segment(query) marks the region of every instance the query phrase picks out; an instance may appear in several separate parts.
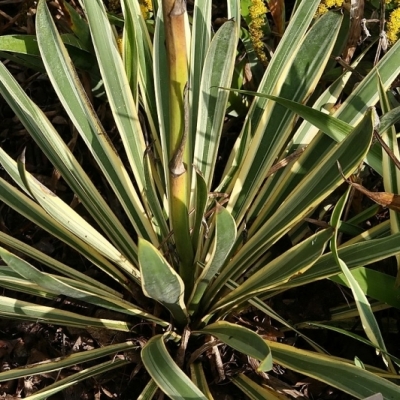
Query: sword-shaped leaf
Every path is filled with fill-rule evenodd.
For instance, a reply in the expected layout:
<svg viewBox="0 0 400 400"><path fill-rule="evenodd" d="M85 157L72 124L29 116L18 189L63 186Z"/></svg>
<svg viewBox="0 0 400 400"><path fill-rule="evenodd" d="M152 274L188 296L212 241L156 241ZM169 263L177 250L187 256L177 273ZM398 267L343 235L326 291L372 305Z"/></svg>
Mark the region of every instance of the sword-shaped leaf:
<svg viewBox="0 0 400 400"><path fill-rule="evenodd" d="M188 377L177 365L173 360L169 354L164 343L163 335L157 335L150 339L143 348L141 353L143 363L147 371L163 392L172 399L189 399L208 400L205 396Z"/></svg>
<svg viewBox="0 0 400 400"><path fill-rule="evenodd" d="M139 260L142 282L142 288L145 295L159 302L163 305L170 311L174 318L180 325L185 326L188 321L188 317L186 307L184 303L184 285L182 280L175 270L169 264L159 251L150 243L143 239L139 239Z"/></svg>
<svg viewBox="0 0 400 400"><path fill-rule="evenodd" d="M387 399L397 399L400 388L395 384L373 373L351 364L346 360L342 360L326 355L314 353L310 351L302 350L286 345L275 342L268 341L275 362L285 367L292 369L308 376L326 383L358 398L363 398L379 392Z"/></svg>
<svg viewBox="0 0 400 400"><path fill-rule="evenodd" d="M209 325L200 331L214 336L229 346L240 352L256 359L261 362L258 368L258 371L268 371L272 369L272 357L269 346L264 339L256 333L245 327L224 321L219 321Z"/></svg>

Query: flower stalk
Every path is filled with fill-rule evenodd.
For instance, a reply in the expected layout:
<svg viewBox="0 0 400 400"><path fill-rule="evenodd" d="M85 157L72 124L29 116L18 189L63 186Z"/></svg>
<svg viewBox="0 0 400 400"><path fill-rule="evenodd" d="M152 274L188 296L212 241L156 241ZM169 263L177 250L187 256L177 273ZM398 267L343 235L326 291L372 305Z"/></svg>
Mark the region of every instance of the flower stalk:
<svg viewBox="0 0 400 400"><path fill-rule="evenodd" d="M170 226L174 233L174 237L179 260L179 273L185 284L186 297L190 294L193 284L194 275L192 269L194 257L194 252L191 244L188 209L190 193L190 173L188 172L189 152L187 145L185 125L185 101L188 77L187 54L185 35L185 22L186 4L184 0L163 0L163 10L165 33L165 38L168 62L169 84L169 105L170 109L169 146L168 150L170 186L169 190Z"/></svg>

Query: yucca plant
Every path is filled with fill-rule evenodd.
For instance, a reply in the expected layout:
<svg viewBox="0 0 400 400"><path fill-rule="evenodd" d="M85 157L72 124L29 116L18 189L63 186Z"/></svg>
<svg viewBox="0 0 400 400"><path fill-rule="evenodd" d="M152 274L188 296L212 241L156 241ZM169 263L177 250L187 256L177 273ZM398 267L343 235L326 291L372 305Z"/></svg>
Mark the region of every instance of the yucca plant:
<svg viewBox="0 0 400 400"><path fill-rule="evenodd" d="M65 2L63 10L72 32L60 36L45 0L37 2L36 37L2 37L2 50L24 42L18 51L25 56L37 53L60 101L119 202L127 223L121 222L43 112L29 98L4 65L0 64L0 93L85 208L81 215L42 184L25 168L25 152L15 161L1 148L0 163L16 185L0 179L0 200L70 247L108 276L108 280L98 280L83 273L79 267L62 263L1 231L1 286L47 300L61 296L128 316L103 319L4 296L0 297L0 316L66 326L129 332L131 340L0 373L0 381L57 370L108 356L115 356L61 380L28 397L40 400L79 381L134 362L139 356L150 377L139 398L152 398L159 388L171 399L213 399L201 353L212 352L215 362L221 357L218 350L220 342L249 357L249 363L260 376L259 382L241 373L228 378L251 399L277 398L264 375L275 363L323 381L360 399L380 391L386 400L398 398L400 388L388 379L395 377L397 360L388 354L366 294L398 308L393 278L374 271L375 280L387 278L388 287L369 294L364 273L367 265L400 253L399 215L391 211L390 220L365 231L358 225L377 210L373 208L342 222L347 192L341 197L328 223L312 234L305 219L365 162L383 177L387 191L397 193L398 172L379 144L370 145L376 129L396 155L398 151L394 123L400 118L399 108L391 110L386 91L399 73L400 43L395 44L335 111L334 107L350 77L352 68L323 90L315 91L323 73L333 68L330 55L344 46L347 19L339 12L330 12L314 21L318 0L299 1L270 60L220 178L216 178L217 160L228 102L240 96L231 92L240 32L240 1L227 1L228 19L214 34L211 25L211 1L195 1L193 17L189 22L184 1L164 0L154 4L154 34L151 38L137 0L121 0L123 15L122 44L101 0L81 0L84 20ZM353 308L360 316L368 339L362 339L381 352L389 372L330 356L308 338L314 352L268 340L234 318L254 308L291 329L295 329L264 301L282 291L330 277L350 286L356 299ZM92 80L99 74L124 150L119 155L95 112L71 60L72 53L80 59L93 55ZM270 249L287 234L294 246L277 254ZM373 107L380 98L383 115L378 126ZM352 239L338 245L338 232L344 232ZM312 95L312 104L304 105Z"/></svg>

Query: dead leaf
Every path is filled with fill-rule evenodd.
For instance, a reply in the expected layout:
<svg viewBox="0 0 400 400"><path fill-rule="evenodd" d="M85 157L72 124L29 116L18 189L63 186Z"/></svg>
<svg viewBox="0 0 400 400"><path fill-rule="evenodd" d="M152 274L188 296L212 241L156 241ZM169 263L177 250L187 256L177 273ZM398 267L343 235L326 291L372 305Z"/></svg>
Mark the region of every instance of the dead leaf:
<svg viewBox="0 0 400 400"><path fill-rule="evenodd" d="M369 198L376 203L384 207L388 207L388 208L397 212L400 212L400 195L395 194L386 192L372 192L367 189L361 185L353 182L349 180L346 180L352 187L366 195Z"/></svg>
<svg viewBox="0 0 400 400"><path fill-rule="evenodd" d="M340 163L337 160L338 169L344 180L354 188L362 193L379 205L386 207L397 212L400 212L400 195L386 192L372 192L370 191L360 184L356 183L351 180L346 178L343 173Z"/></svg>
<svg viewBox="0 0 400 400"><path fill-rule="evenodd" d="M345 8L349 8L351 21L347 44L343 52L343 57L342 57L347 64L350 64L351 60L356 49L361 35L361 21L364 16L364 6L365 0L358 0L354 2L350 2L350 0L347 0L344 5Z"/></svg>
<svg viewBox="0 0 400 400"><path fill-rule="evenodd" d="M276 30L279 36L282 36L284 32L285 28L285 4L284 0L269 0L268 2L268 6L276 28Z"/></svg>

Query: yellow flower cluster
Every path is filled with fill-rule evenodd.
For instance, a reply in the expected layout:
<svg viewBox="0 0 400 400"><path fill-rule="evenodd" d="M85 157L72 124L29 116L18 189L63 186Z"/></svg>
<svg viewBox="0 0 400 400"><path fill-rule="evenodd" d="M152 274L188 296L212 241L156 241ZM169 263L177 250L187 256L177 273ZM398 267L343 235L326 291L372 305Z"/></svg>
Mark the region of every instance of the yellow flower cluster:
<svg viewBox="0 0 400 400"><path fill-rule="evenodd" d="M316 16L319 16L325 14L327 11L328 13L329 8L337 7L341 7L343 3L343 0L322 0L319 6L318 7L316 14Z"/></svg>
<svg viewBox="0 0 400 400"><path fill-rule="evenodd" d="M267 58L264 51L264 45L262 41L263 35L263 31L262 29L265 23L265 14L269 11L262 0L252 0L249 9L249 15L251 19L251 22L249 26L249 31L253 46L256 53L261 62L265 65L267 62Z"/></svg>
<svg viewBox="0 0 400 400"><path fill-rule="evenodd" d="M392 45L399 39L400 35L400 0L386 0L387 4L391 3L393 5L397 7L390 13L386 27L387 33L386 31L387 38L389 42L389 45Z"/></svg>
<svg viewBox="0 0 400 400"><path fill-rule="evenodd" d="M386 26L387 32L386 32L389 43L392 45L399 39L400 33L400 7L393 10L390 15Z"/></svg>
<svg viewBox="0 0 400 400"><path fill-rule="evenodd" d="M150 0L139 0L139 3L142 14L144 18L144 19L148 19L150 13L153 9L152 1Z"/></svg>

